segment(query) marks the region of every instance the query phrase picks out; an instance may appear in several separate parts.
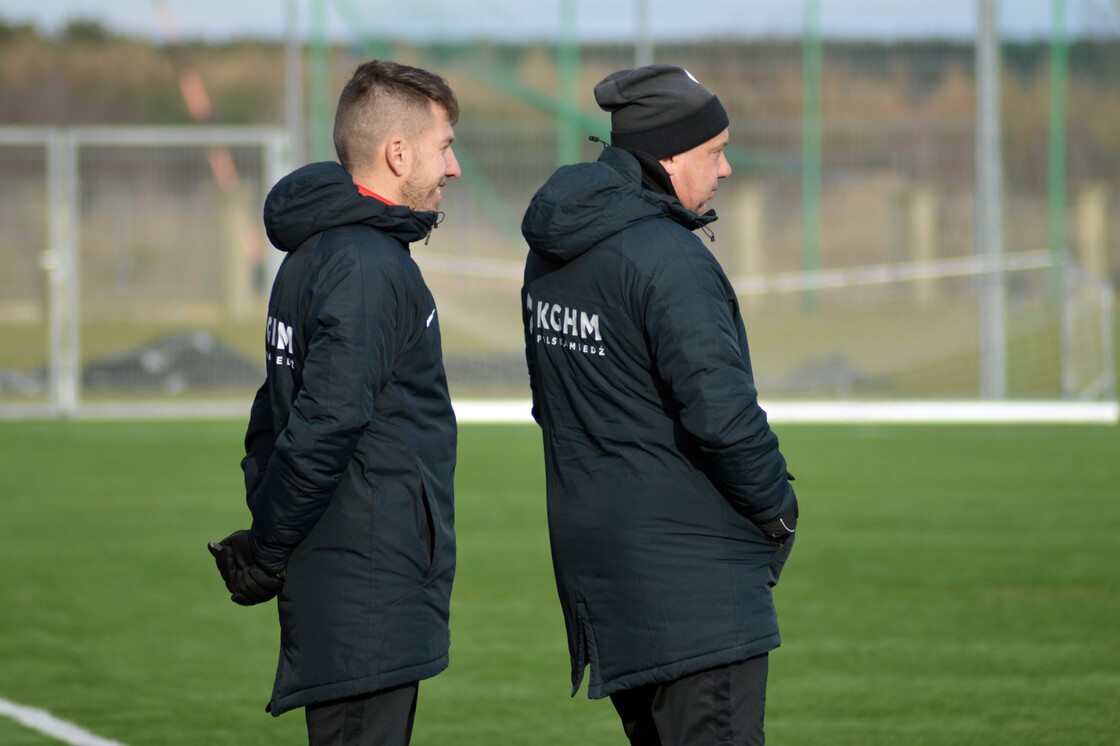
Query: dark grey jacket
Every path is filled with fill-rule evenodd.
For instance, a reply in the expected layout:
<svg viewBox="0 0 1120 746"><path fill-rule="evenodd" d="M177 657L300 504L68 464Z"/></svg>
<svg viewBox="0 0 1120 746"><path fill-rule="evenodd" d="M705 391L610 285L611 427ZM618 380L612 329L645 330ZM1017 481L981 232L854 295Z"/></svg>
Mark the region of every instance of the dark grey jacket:
<svg viewBox="0 0 1120 746"><path fill-rule="evenodd" d="M521 226L530 247L521 298L535 417L543 430L550 534L555 574L568 632L574 697L589 663L589 696L593 698L757 656L779 646L779 631L771 593L793 542L778 546L756 527L794 509L795 497L777 441L757 400L746 336L735 292L714 257L692 231L715 219L713 213L698 217L673 197L642 188L639 162L623 150L607 148L597 162L563 167L534 195Z"/></svg>
<svg viewBox="0 0 1120 746"><path fill-rule="evenodd" d="M276 184L265 203L265 223L271 243L287 253L275 280L269 304L266 343L267 378L253 402L243 463L248 503L253 516L250 544L259 563L286 576L279 600L281 650L270 710L274 715L305 705L373 691L433 676L448 666L448 612L455 562L453 499L456 429L442 361L439 324L433 299L407 245L428 235L438 217L360 195L350 176L336 163L317 163L299 169Z"/></svg>

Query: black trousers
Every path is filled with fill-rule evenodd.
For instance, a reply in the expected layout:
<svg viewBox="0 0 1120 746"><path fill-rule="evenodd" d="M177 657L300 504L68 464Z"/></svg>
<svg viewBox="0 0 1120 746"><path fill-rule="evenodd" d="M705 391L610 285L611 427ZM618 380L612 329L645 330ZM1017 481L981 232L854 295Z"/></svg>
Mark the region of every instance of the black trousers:
<svg viewBox="0 0 1120 746"><path fill-rule="evenodd" d="M411 738L418 694L418 681L394 688L344 699L310 705L305 708L309 746L407 746Z"/></svg>
<svg viewBox="0 0 1120 746"><path fill-rule="evenodd" d="M762 746L765 740L763 727L768 666L768 654L744 661L688 675L672 681L648 685L610 695L631 746Z"/></svg>

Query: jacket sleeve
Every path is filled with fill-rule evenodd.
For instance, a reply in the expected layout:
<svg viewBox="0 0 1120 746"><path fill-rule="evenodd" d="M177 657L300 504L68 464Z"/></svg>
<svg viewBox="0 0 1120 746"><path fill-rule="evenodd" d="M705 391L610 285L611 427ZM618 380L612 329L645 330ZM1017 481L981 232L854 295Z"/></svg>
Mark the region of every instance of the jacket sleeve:
<svg viewBox="0 0 1120 746"><path fill-rule="evenodd" d="M301 382L284 428L277 435L275 449L254 500L250 544L254 557L267 569L277 573L285 567L289 556L315 525L327 507L373 413L375 397L389 378L398 330L398 302L391 269L375 252L352 250L338 253L338 257L321 269L305 322L307 353L302 361Z"/></svg>
<svg viewBox="0 0 1120 746"><path fill-rule="evenodd" d="M528 320L523 317L523 325L525 341L525 352L528 378L531 395L531 415L534 421L540 424L540 416L538 402L537 390L532 353L533 349L533 342L530 328ZM524 316L533 314L531 308L523 307L522 312ZM527 296L523 295L528 303Z"/></svg>
<svg viewBox="0 0 1120 746"><path fill-rule="evenodd" d="M685 240L677 239L652 278L644 306L644 324L655 366L668 391L680 423L702 456L706 469L733 507L759 525L783 515L795 505L795 497L778 441L758 403L745 332L730 285L713 256L702 247L686 243L696 237L689 235Z"/></svg>
<svg viewBox="0 0 1120 746"><path fill-rule="evenodd" d="M531 414L535 422L540 423L540 417L533 356L534 342L532 335L532 318L533 312L531 296L528 289L530 274L529 268L535 259L531 253L526 266L525 278L521 293L523 329L527 371L531 395Z"/></svg>
<svg viewBox="0 0 1120 746"><path fill-rule="evenodd" d="M258 389L251 408L249 422L244 439L245 455L241 462L245 485L247 503L252 512L254 495L263 478L274 447L275 436L274 432L268 382L266 378L265 383Z"/></svg>

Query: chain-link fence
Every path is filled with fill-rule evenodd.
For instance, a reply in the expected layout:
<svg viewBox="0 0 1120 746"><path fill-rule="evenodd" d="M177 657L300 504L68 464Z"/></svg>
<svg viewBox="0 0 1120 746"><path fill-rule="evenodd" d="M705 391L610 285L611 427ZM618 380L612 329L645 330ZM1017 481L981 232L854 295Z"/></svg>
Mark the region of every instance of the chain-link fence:
<svg viewBox="0 0 1120 746"><path fill-rule="evenodd" d="M593 105L592 88L607 73L645 61L680 63L721 98L731 117L730 177L718 191L714 251L741 290L760 390L771 398L939 399L981 397L985 338L981 289L998 276L1006 319L997 341L1006 353L1002 395L1014 399L1113 399L1113 287L1120 273L1120 14L1109 0L1004 3L998 20L1001 261L982 257L976 209L991 197L978 191L977 5L971 0L926 7L870 0L824 0L804 3L716 2L704 5L705 23L691 6L650 1L595 7L583 2L523 3L475 0L441 13L442 4L418 0L415 16L435 19L423 29L389 21L389 3L314 2L316 12L343 16L354 38L346 45L308 38L300 147L309 159L328 158L332 104L353 67L374 55L436 70L448 78L464 106L455 144L464 176L444 191L445 221L427 244L414 249L438 302L453 398L527 396L518 297L524 253L518 225L530 197L558 164L598 155L587 135L608 136L608 118ZM259 375L265 295L275 252L265 244L259 222L261 199L285 162L275 130L207 139L179 130L180 141L147 142L142 131L6 130L0 143L0 403L149 399L245 401ZM1023 20L1027 4L1034 6L1035 26Z"/></svg>

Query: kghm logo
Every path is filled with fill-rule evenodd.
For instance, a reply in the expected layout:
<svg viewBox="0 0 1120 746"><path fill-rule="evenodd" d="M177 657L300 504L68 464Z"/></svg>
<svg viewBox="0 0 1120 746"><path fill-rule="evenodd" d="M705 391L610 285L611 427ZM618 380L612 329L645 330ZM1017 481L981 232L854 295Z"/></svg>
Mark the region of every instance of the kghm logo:
<svg viewBox="0 0 1120 746"><path fill-rule="evenodd" d="M538 344L557 346L572 352L600 356L605 356L605 347L602 343L598 314L590 314L575 308L544 301L534 302L531 296L527 295L526 306L529 313L529 327Z"/></svg>
<svg viewBox="0 0 1120 746"><path fill-rule="evenodd" d="M266 358L269 363L294 368L296 364L294 357L294 328L269 315L266 326Z"/></svg>

